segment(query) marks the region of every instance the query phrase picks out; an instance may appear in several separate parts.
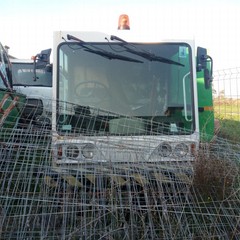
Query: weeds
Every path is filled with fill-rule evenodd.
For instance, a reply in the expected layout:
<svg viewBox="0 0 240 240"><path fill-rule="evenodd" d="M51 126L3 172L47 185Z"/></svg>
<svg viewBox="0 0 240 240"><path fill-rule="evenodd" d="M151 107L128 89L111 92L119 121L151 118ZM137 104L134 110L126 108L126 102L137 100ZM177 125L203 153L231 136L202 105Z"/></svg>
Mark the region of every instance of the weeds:
<svg viewBox="0 0 240 240"><path fill-rule="evenodd" d="M205 151L200 150L194 166L195 167L193 185L194 190L203 200L208 202L211 201L222 201L234 195L235 188L238 184L238 176L240 173L239 164L233 161L230 156L227 158L223 154L222 156L217 152L211 152L207 155Z"/></svg>

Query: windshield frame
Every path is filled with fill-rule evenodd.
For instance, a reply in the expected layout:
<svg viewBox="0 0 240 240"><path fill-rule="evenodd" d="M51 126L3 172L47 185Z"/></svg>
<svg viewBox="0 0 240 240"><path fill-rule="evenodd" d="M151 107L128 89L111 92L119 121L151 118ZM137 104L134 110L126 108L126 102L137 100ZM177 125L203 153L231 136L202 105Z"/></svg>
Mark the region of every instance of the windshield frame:
<svg viewBox="0 0 240 240"><path fill-rule="evenodd" d="M179 41L180 42L173 42L153 43L144 44L136 43L131 43L131 45L141 46L144 45L154 45L152 44L159 45L163 44L168 45L179 45L186 46L188 47L189 55L189 72L190 78L191 96L191 109L193 121L192 124L193 124L192 128L191 133L184 133L186 134L190 134L194 132L196 129L195 108L194 89L195 91L194 84L194 80L193 67L194 69L193 62L193 55L192 53L193 51L190 45L187 43ZM60 50L63 45L73 46L71 45L79 46L79 48L83 47L76 42L63 42L58 46L57 51L57 60L58 58L57 65L57 79L56 83L57 91L57 98L58 100L60 96L59 93L59 82L60 74L59 70L60 66ZM110 45L111 47L116 46L120 46L121 44L122 43L110 42L112 43L92 42L87 42L85 43L88 47L93 45L98 47ZM132 53L131 57L135 57L138 59L142 59L142 58L133 54ZM59 101L57 101L57 109L59 109ZM59 132L61 136L61 131L59 131ZM58 116L58 111L57 114Z"/></svg>

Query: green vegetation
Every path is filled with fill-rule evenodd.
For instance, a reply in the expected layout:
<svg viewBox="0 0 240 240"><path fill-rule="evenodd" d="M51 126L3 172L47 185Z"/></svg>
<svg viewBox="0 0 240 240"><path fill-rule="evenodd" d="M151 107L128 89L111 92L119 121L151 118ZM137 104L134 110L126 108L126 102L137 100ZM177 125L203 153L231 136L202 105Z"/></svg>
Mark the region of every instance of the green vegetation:
<svg viewBox="0 0 240 240"><path fill-rule="evenodd" d="M237 143L240 142L240 100L238 99L231 99L221 96L219 97L214 99L214 110L215 118L219 121L217 124L216 128L216 132L218 136L229 140Z"/></svg>

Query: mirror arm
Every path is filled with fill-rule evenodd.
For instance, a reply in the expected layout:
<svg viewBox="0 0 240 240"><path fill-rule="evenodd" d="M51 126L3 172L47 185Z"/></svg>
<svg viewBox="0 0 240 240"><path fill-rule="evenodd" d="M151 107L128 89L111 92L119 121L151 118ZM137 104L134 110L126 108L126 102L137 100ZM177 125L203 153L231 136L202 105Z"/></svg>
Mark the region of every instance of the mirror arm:
<svg viewBox="0 0 240 240"><path fill-rule="evenodd" d="M213 80L213 76L212 78L213 72L213 60L211 56L207 55L207 62L209 58L210 62L211 62L211 73L210 71L211 77L211 82Z"/></svg>

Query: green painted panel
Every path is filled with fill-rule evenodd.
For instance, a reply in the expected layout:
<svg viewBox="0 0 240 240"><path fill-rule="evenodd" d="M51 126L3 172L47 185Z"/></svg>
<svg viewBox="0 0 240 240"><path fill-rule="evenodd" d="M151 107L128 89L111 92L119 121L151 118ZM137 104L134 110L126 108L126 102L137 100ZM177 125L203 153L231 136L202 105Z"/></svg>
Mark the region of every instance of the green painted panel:
<svg viewBox="0 0 240 240"><path fill-rule="evenodd" d="M0 125L1 129L4 128L10 128L14 127L15 123L18 121L18 117L19 117L22 111L25 101L25 96L21 94L19 94L15 92L11 92L7 90L0 89L0 115Z"/></svg>
<svg viewBox="0 0 240 240"><path fill-rule="evenodd" d="M212 92L212 88L206 89L205 87L204 80L203 71L199 72L197 72L197 79L198 97L199 117L200 136L202 142L211 141L214 135L214 118L213 105Z"/></svg>

